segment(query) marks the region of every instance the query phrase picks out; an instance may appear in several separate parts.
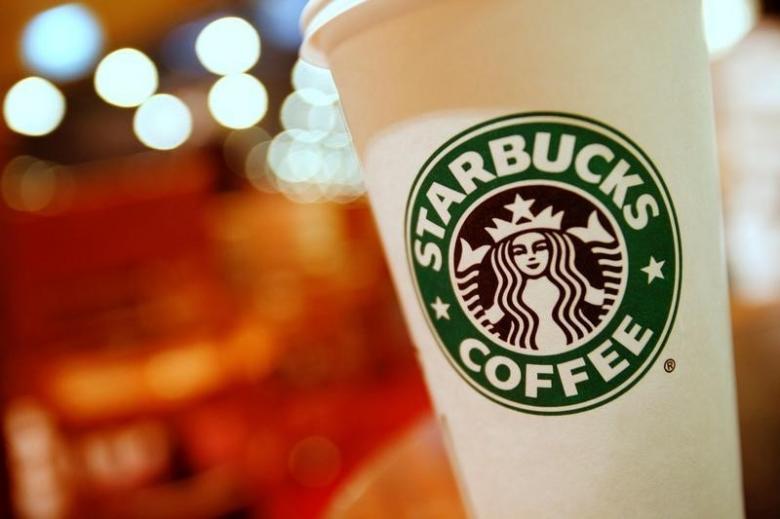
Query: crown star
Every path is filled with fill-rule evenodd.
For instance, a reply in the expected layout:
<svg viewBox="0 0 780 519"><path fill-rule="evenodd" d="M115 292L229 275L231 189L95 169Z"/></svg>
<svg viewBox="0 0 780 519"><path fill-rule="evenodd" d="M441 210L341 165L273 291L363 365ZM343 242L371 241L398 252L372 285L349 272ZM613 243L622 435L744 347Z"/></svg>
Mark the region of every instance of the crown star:
<svg viewBox="0 0 780 519"><path fill-rule="evenodd" d="M516 224L522 217L530 220L534 218L534 216L530 209L536 201L534 199L526 200L522 198L519 194L516 194L514 201L510 204L504 207L512 212L512 218L511 223Z"/></svg>
<svg viewBox="0 0 780 519"><path fill-rule="evenodd" d="M512 235L528 231L544 229L555 230L560 230L561 228L564 211L553 214L553 207L549 206L537 214L533 214L530 209L535 201L531 200L526 201L516 194L515 202L504 207L513 213L511 220L503 220L499 218L494 218L493 221L494 226L485 229L496 243ZM517 223L522 219L528 220L521 223Z"/></svg>

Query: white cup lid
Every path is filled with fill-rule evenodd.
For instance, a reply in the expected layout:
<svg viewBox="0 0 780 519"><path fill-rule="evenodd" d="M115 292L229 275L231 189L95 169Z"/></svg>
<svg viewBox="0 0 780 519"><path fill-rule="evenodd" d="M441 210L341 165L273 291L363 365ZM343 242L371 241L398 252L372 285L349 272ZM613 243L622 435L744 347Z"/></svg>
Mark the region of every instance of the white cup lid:
<svg viewBox="0 0 780 519"><path fill-rule="evenodd" d="M364 4L373 0L309 0L302 14L300 24L304 36L304 40L301 52L302 57L313 64L321 66L327 66L327 61L321 49L312 43L312 36L329 22L351 9L359 5Z"/></svg>

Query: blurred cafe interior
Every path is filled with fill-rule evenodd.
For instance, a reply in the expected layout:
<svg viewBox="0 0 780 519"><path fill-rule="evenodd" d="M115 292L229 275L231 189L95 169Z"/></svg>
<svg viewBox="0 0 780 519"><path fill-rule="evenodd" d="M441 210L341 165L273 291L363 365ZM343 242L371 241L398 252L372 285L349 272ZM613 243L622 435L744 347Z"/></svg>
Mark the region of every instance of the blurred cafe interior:
<svg viewBox="0 0 780 519"><path fill-rule="evenodd" d="M138 519L463 517L463 513L443 445L397 302L361 183L360 166L341 115L338 94L329 73L298 60L299 17L306 0L82 0L71 4L48 0L0 0L0 12L0 288L0 517L27 519L116 518ZM747 516L780 518L780 1L704 0L706 35L710 49L725 213Z"/></svg>

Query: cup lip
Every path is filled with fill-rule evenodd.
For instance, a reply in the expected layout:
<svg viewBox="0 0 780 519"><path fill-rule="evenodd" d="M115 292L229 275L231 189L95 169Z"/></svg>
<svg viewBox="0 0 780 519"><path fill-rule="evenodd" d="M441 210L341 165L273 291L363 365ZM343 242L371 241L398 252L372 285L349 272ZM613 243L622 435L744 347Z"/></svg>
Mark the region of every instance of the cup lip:
<svg viewBox="0 0 780 519"><path fill-rule="evenodd" d="M303 35L303 41L300 51L301 58L313 65L329 69L328 54L332 46L342 39L374 23L378 20L390 17L406 11L413 7L440 0L310 0L301 16L300 25Z"/></svg>
<svg viewBox="0 0 780 519"><path fill-rule="evenodd" d="M346 0L309 0L301 13L300 22L300 27L303 33L305 34L309 33L316 18L323 10L330 6L331 10L338 7L334 4L344 4ZM327 18L332 19L336 15L332 15ZM361 2L366 0L357 0Z"/></svg>
<svg viewBox="0 0 780 519"><path fill-rule="evenodd" d="M377 0L309 0L301 15L300 22L300 27L304 37L301 52L302 57L313 64L323 67L327 67L327 58L320 46L312 41L317 33L336 18L353 8Z"/></svg>

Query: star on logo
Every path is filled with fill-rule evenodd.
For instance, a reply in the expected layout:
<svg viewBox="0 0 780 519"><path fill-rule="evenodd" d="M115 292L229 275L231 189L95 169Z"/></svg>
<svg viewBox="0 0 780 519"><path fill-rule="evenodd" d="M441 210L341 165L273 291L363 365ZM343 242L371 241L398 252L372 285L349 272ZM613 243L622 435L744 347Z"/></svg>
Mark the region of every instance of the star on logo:
<svg viewBox="0 0 780 519"><path fill-rule="evenodd" d="M437 321L443 318L446 320L450 320L449 313L450 304L445 304L438 295L434 302L429 306L434 310Z"/></svg>
<svg viewBox="0 0 780 519"><path fill-rule="evenodd" d="M504 207L513 213L512 223L517 223L522 218L533 219L534 216L530 209L536 200L524 200L518 193L512 203Z"/></svg>
<svg viewBox="0 0 780 519"><path fill-rule="evenodd" d="M656 279L665 279L662 271L665 261L658 261L653 257L651 256L648 266L640 269L647 274L648 278L648 284L650 284Z"/></svg>

